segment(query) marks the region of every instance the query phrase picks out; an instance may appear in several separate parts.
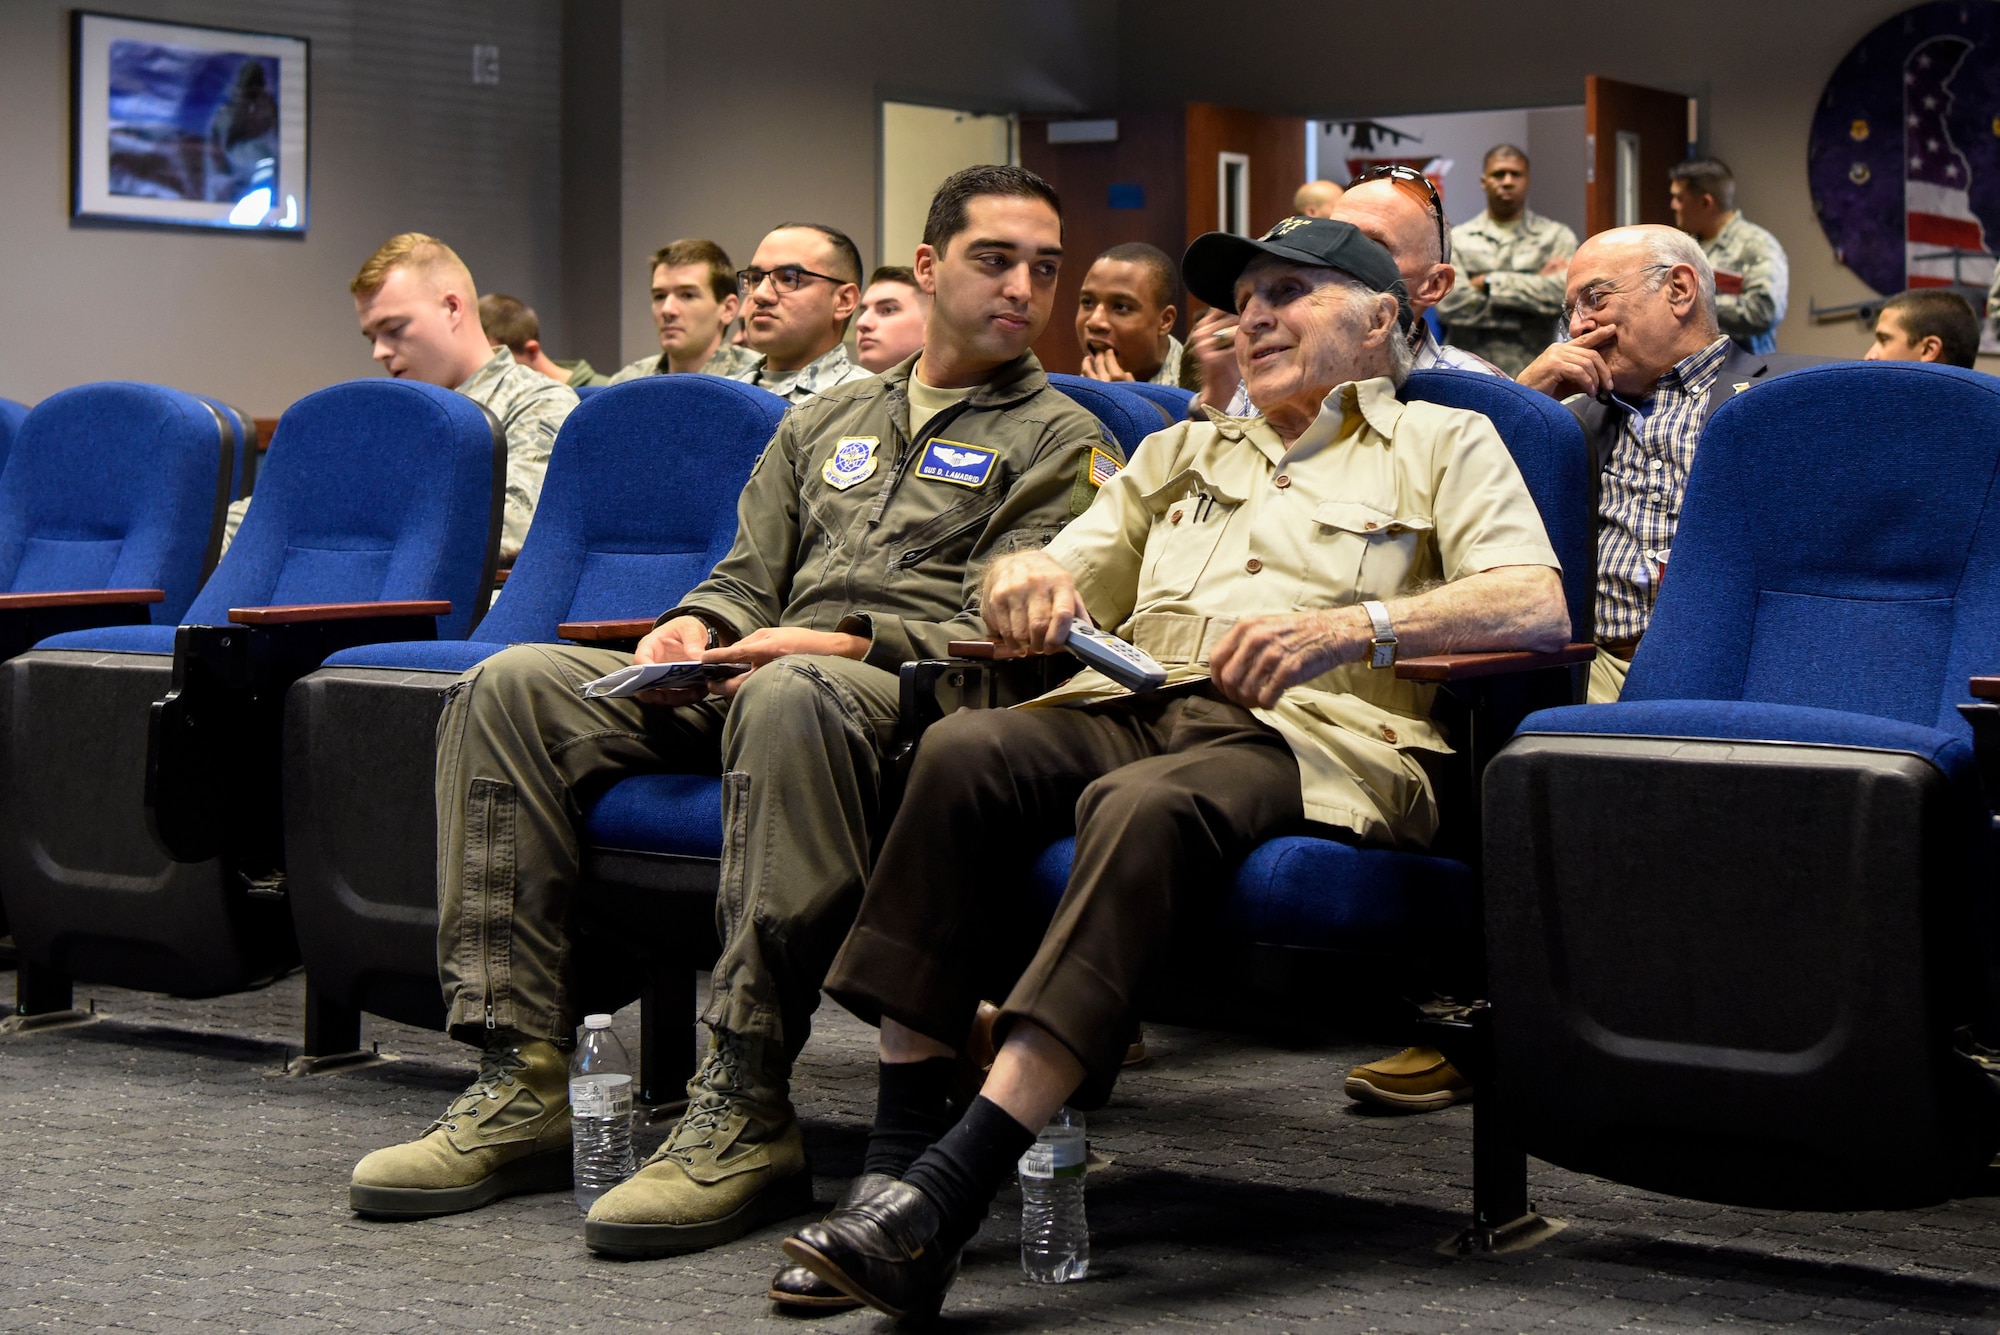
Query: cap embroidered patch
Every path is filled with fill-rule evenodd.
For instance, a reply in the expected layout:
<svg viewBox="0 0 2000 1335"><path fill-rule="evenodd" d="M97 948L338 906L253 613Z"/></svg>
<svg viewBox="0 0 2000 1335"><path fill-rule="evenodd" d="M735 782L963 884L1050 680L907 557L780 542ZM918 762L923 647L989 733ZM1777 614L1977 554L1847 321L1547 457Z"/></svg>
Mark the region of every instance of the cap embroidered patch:
<svg viewBox="0 0 2000 1335"><path fill-rule="evenodd" d="M871 436L841 438L822 468L822 479L835 490L845 490L869 478L877 470L879 438Z"/></svg>
<svg viewBox="0 0 2000 1335"><path fill-rule="evenodd" d="M1120 471L1121 465L1114 457L1102 450L1093 448L1090 461L1089 476L1091 484L1096 487L1101 487Z"/></svg>
<svg viewBox="0 0 2000 1335"><path fill-rule="evenodd" d="M995 450L937 439L933 439L927 444L917 469L918 476L942 481L969 488L979 488L987 481L997 454Z"/></svg>

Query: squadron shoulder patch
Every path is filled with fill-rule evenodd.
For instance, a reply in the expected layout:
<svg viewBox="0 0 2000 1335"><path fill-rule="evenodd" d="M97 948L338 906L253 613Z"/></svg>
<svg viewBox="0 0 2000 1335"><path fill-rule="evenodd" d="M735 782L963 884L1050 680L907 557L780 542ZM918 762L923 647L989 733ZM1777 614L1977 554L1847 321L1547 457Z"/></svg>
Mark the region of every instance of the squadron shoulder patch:
<svg viewBox="0 0 2000 1335"><path fill-rule="evenodd" d="M969 488L979 488L987 481L997 455L997 450L938 439L928 441L916 471L918 476Z"/></svg>
<svg viewBox="0 0 2000 1335"><path fill-rule="evenodd" d="M822 467L822 479L835 490L844 490L865 481L877 471L879 438L872 436L841 438Z"/></svg>

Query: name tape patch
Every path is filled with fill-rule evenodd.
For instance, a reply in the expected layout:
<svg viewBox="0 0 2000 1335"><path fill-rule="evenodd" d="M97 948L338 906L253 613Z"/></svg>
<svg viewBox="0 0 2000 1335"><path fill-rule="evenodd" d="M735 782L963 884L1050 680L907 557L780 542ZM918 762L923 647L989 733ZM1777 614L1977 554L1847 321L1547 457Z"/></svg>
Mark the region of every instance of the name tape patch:
<svg viewBox="0 0 2000 1335"><path fill-rule="evenodd" d="M877 468L879 439L872 436L842 438L822 466L822 479L835 490L844 490L858 484L874 474Z"/></svg>
<svg viewBox="0 0 2000 1335"><path fill-rule="evenodd" d="M996 450L939 439L934 439L927 443L916 471L918 476L975 489L984 485L991 473L997 454Z"/></svg>

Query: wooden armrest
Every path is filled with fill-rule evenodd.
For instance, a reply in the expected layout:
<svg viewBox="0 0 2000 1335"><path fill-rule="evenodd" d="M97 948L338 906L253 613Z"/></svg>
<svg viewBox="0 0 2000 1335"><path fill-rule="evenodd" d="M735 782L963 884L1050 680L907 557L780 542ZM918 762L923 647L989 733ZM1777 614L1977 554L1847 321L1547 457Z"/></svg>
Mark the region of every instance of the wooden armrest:
<svg viewBox="0 0 2000 1335"><path fill-rule="evenodd" d="M511 566L496 568L494 579L495 587L500 587L506 584L510 575Z"/></svg>
<svg viewBox="0 0 2000 1335"><path fill-rule="evenodd" d="M405 600L354 603L231 608L227 619L234 624L255 626L278 625L375 618L437 616L448 615L452 607L448 600Z"/></svg>
<svg viewBox="0 0 2000 1335"><path fill-rule="evenodd" d="M558 628L559 638L582 643L607 643L641 639L655 628L654 618L629 619L562 623Z"/></svg>
<svg viewBox="0 0 2000 1335"><path fill-rule="evenodd" d="M1402 679L1439 683L1445 683L1532 670L1568 666L1592 661L1597 651L1595 645L1575 643L1553 652L1512 651L1437 655L1399 660L1394 666L1395 675Z"/></svg>
<svg viewBox="0 0 2000 1335"><path fill-rule="evenodd" d="M0 594L0 611L12 609L27 610L44 608L113 605L155 604L164 601L164 591L157 589L104 589L90 590Z"/></svg>
<svg viewBox="0 0 2000 1335"><path fill-rule="evenodd" d="M2000 699L2000 676L1975 676L1970 679L1970 694L1977 699L1993 700Z"/></svg>
<svg viewBox="0 0 2000 1335"><path fill-rule="evenodd" d="M948 643L947 650L950 657L990 661L996 658L998 651L998 643L990 640L957 640Z"/></svg>

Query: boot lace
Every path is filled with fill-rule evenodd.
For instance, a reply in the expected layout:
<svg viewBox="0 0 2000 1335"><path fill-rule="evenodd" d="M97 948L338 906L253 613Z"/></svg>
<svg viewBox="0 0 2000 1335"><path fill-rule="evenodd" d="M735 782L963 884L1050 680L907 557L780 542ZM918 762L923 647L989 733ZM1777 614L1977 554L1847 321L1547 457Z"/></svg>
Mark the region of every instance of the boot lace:
<svg viewBox="0 0 2000 1335"><path fill-rule="evenodd" d="M457 1119L474 1115L480 1108L482 1101L500 1099L504 1089L517 1083L515 1074L527 1065L517 1045L484 1049L481 1056L479 1071L474 1083L463 1092L427 1130L425 1134L441 1128L454 1133L458 1130Z"/></svg>
<svg viewBox="0 0 2000 1335"><path fill-rule="evenodd" d="M716 1149L715 1136L728 1120L744 1089L743 1070L748 1061L742 1040L720 1032L691 1085L689 1107L653 1159L674 1158L687 1165L697 1151Z"/></svg>

